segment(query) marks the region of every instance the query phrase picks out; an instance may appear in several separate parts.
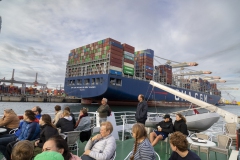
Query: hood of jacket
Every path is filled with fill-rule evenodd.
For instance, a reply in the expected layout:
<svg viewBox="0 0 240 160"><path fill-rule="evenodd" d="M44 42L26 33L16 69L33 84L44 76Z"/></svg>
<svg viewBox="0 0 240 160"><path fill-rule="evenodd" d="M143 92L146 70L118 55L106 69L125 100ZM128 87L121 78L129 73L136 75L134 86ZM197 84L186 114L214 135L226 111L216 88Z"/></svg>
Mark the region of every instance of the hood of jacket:
<svg viewBox="0 0 240 160"><path fill-rule="evenodd" d="M73 119L72 116L67 116L69 117L65 116L66 117L62 117L69 121L71 121Z"/></svg>

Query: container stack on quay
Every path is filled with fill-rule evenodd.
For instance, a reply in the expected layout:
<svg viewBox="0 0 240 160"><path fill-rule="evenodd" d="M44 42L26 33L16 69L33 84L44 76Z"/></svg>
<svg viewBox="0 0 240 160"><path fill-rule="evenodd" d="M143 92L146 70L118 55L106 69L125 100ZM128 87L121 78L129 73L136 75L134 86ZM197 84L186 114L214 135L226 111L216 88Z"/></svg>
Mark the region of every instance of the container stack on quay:
<svg viewBox="0 0 240 160"><path fill-rule="evenodd" d="M145 49L147 50L137 51L135 53L135 76L141 78L139 79L143 79L152 80L153 78L153 65L154 51L150 49Z"/></svg>

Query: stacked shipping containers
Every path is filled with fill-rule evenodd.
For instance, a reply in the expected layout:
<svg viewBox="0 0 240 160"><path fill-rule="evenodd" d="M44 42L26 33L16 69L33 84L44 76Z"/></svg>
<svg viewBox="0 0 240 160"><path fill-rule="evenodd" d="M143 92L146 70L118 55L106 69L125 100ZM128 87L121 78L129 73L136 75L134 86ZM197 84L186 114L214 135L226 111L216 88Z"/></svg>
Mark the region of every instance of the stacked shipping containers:
<svg viewBox="0 0 240 160"><path fill-rule="evenodd" d="M86 75L97 74L101 74L102 72L101 68L107 67L107 72L108 70L110 74L117 74L121 75L122 74L123 58L123 47L120 42L110 38L106 38L108 39L101 40L97 42L86 45L72 50L70 52L67 65L68 66L67 71L67 77L79 76ZM87 67L85 66L88 65Z"/></svg>
<svg viewBox="0 0 240 160"><path fill-rule="evenodd" d="M156 71L156 76L159 76L160 82L166 83L168 84L172 84L172 66L168 65L160 65L155 67ZM187 89L187 86L186 87Z"/></svg>
<svg viewBox="0 0 240 160"><path fill-rule="evenodd" d="M124 56L123 61L123 72L125 75L129 75L133 76L134 74L134 52L135 48L125 43L123 45L122 43Z"/></svg>
<svg viewBox="0 0 240 160"><path fill-rule="evenodd" d="M135 62L136 60L135 69L135 76L143 79L152 80L153 78L153 65L154 51L150 49L148 49L144 50L135 52Z"/></svg>

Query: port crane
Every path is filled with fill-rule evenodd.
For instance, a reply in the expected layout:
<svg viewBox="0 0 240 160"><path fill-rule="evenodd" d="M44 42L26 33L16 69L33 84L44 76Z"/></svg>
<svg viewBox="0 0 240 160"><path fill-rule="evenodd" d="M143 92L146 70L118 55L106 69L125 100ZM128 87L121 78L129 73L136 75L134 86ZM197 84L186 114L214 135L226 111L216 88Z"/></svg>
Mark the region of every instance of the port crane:
<svg viewBox="0 0 240 160"><path fill-rule="evenodd" d="M39 86L41 86L43 88L44 92L47 87L47 82L46 84L42 83L40 83L37 81L37 77L38 73L36 73L35 81L33 82L18 81L14 79L14 75L15 69L13 69L12 76L13 77L9 80L6 80L4 76L4 79L0 80L0 85L1 83L1 82L6 83L10 83L11 87L14 83L17 84L22 84L21 94L25 94L26 86L27 85L32 85L36 87Z"/></svg>

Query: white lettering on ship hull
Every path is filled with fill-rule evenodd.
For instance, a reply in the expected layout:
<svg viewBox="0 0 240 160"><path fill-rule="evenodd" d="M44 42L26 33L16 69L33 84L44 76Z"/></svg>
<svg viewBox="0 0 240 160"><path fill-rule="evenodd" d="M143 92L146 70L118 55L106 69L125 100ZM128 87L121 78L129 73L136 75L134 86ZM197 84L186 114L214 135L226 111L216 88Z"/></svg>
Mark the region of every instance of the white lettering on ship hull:
<svg viewBox="0 0 240 160"><path fill-rule="evenodd" d="M201 100L205 102L207 102L207 95L203 94L196 93L192 96L191 92L186 93L188 92L187 91L183 91L183 89L181 92L187 95L188 93L188 95L196 98L197 99ZM179 97L175 95L175 101L180 101L180 97ZM184 101L182 100L186 101L186 100L181 98L181 101ZM176 91L179 91L180 92L177 88Z"/></svg>

